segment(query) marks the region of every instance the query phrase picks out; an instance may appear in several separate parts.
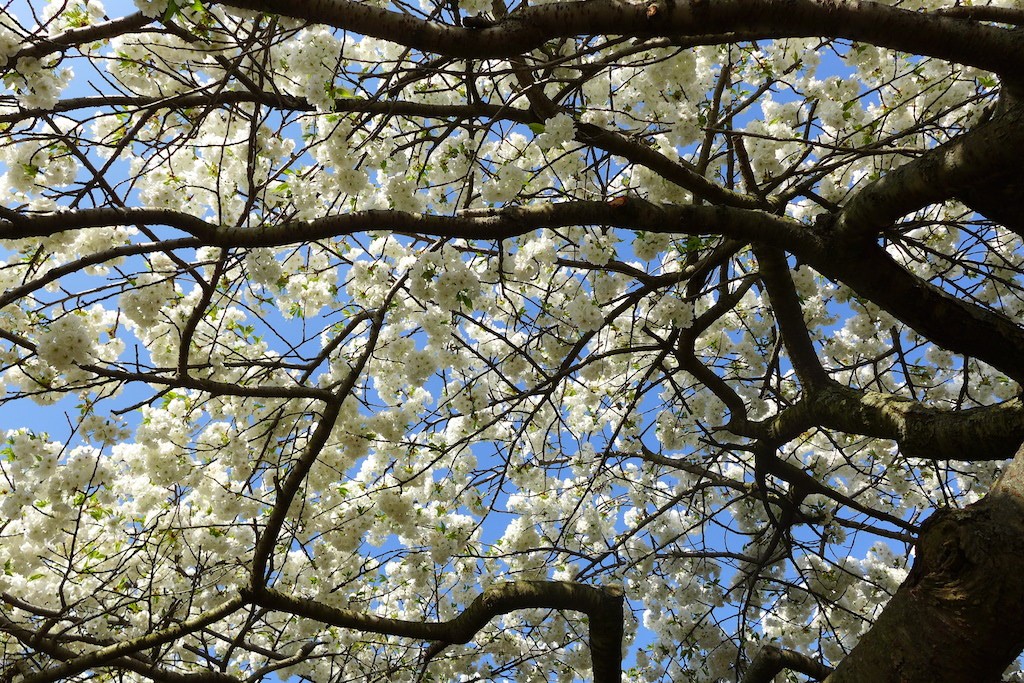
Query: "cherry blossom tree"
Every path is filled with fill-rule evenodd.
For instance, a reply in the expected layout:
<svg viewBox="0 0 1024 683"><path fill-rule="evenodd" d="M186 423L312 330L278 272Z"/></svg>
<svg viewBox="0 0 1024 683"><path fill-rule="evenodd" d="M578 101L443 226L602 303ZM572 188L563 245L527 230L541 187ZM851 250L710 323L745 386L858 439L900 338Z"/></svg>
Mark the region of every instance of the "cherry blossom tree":
<svg viewBox="0 0 1024 683"><path fill-rule="evenodd" d="M388 2L361 0L12 0L0 15L0 195L0 416L0 680L14 682L105 680L183 683L253 681L782 681L1021 681L1015 662L1024 647L1024 450L1024 328L1024 173L1024 11L1011 1L977 5L927 0L521 0Z"/></svg>

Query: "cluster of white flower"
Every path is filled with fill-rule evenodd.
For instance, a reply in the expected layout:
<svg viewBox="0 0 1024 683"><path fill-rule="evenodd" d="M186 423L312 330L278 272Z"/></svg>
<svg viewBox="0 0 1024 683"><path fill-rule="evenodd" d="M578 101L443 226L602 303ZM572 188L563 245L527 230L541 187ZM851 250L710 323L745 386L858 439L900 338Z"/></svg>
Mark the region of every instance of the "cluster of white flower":
<svg viewBox="0 0 1024 683"><path fill-rule="evenodd" d="M603 324L604 316L598 303L584 293L580 294L565 301L563 305L563 315L570 325L584 331L595 331Z"/></svg>
<svg viewBox="0 0 1024 683"><path fill-rule="evenodd" d="M80 28L101 22L106 14L103 4L98 0L74 0L70 2L66 0L48 3L42 12L43 24L47 29L50 35L54 36L71 29Z"/></svg>
<svg viewBox="0 0 1024 683"><path fill-rule="evenodd" d="M12 23L8 14L4 11L0 11L0 67L5 67L12 56L17 53L22 44L22 40L17 32L10 24Z"/></svg>
<svg viewBox="0 0 1024 683"><path fill-rule="evenodd" d="M166 96L180 93L202 85L207 74L217 73L221 68L214 59L220 51L217 46L207 46L202 50L196 50L194 44L168 32L141 35L130 33L116 36L109 41L105 70L128 90L143 96ZM178 12L188 15L192 10L192 3L178 3ZM223 118L220 112L212 112L214 121ZM164 126L154 126L151 130L155 133L161 130ZM154 5L166 0L156 0Z"/></svg>
<svg viewBox="0 0 1024 683"><path fill-rule="evenodd" d="M544 129L542 133L536 137L535 142L541 149L545 151L550 150L572 140L575 134L575 124L571 116L563 112L558 114L544 122Z"/></svg>
<svg viewBox="0 0 1024 683"><path fill-rule="evenodd" d="M616 235L608 231L595 234L593 233L586 235L580 247L580 254L583 259L597 266L602 266L607 265L610 260L616 256L615 251L614 244L618 239Z"/></svg>
<svg viewBox="0 0 1024 683"><path fill-rule="evenodd" d="M72 69L64 68L56 68L52 59L42 60L30 57L21 57L11 72L11 78L20 103L23 107L45 109L52 107L59 99L61 94L73 77Z"/></svg>
<svg viewBox="0 0 1024 683"><path fill-rule="evenodd" d="M635 680L722 680L742 656L724 628L742 608L761 619L750 639L842 655L837 630L852 635L905 577L905 563L882 544L867 550L848 537L834 500L812 495L800 507L822 552L764 564L769 513L748 492L754 469L745 438L727 431L730 417L762 421L801 401L800 385L749 249L705 266L703 283L685 276L721 244L700 236L624 232L590 225L538 230L496 244L373 233L263 248L179 250L88 265L0 312L12 340L0 352L8 399L22 393L49 404L73 392L83 412L68 444L10 431L0 457L0 515L9 520L0 547L11 558L0 585L36 605L77 610L67 632L118 640L201 611L247 580L246 566L280 494L280 479L312 443L323 402L306 398L231 396L228 387L351 389L288 514L273 561L275 582L299 596L398 619L452 618L487 584L510 577L622 582L643 613ZM11 130L0 154L10 206L64 206L76 181L88 184L79 203L99 196L67 147L72 139L89 158L108 158L131 131L106 177L132 203L187 212L241 231L372 208L443 214L490 205L641 196L652 202L692 202L691 193L644 164L576 148L577 121L609 126L627 142L689 168L707 137L705 179L808 192L786 206L787 215L804 222L915 153L848 154L896 133L975 121L979 75L931 60L908 61L871 46L843 46L844 74L819 76L814 40L761 41L751 48L633 46L609 65L603 47L578 56L573 40L562 41L543 91L552 97L571 78L560 112L536 128L495 120L449 123L374 110L384 101L445 106L465 86L464 63L426 70L402 46L299 22L209 7L217 15L187 40L173 30L118 36L99 49L119 90L139 97L247 98L254 83L265 89L262 101L185 108L105 107L92 122L55 117L50 129ZM1020 388L997 370L929 343L880 308L806 266L790 269L812 345L834 381L944 406L983 404L1011 398ZM909 468L895 444L811 428L780 450L787 462L857 501L908 519L952 491L960 503L978 497L997 475L991 462L947 472ZM923 226L889 236L887 253L910 273L937 282L967 282L974 299L1017 320L1024 312L1018 279L1024 258L1020 236L1000 228L948 229L971 211L952 202L912 217ZM571 681L589 666L578 623L522 611L486 627L476 647L430 664L435 678L492 679L491 664L523 658L552 678ZM249 623L227 620L224 632L246 632L252 652L232 654L230 671L248 676L268 662L259 652L309 641L340 656L311 657L283 673L311 679L362 678L379 664L379 651L355 634L270 612ZM79 259L134 242L135 229L99 228L10 243L0 289L12 290ZM53 58L19 60L8 78L23 107L52 106L72 74ZM503 65L476 82L480 101L525 108L520 82ZM77 1L50 3L50 33L99 21L102 5ZM166 654L184 674L203 667L200 654L221 647L182 638ZM175 383L175 371L220 384L214 394L170 386L136 397L146 380ZM0 61L16 53L26 33L0 15ZM707 557L709 519L744 559ZM144 407L124 422L102 403L121 392ZM116 379L134 371L141 380L128 388L80 370L104 363ZM754 175L741 174L723 161L742 144ZM924 149L947 133L898 137L900 145ZM171 5L167 0L136 0L145 15L160 18ZM725 111L740 128L732 138L714 135ZM715 112L709 99L724 64L731 64ZM827 155L829 171L806 188L797 186ZM463 13L492 12L490 1L459 0ZM644 461L645 448L666 452L676 466ZM177 2L176 27L201 14ZM693 350L672 343L700 324ZM765 93L746 101L747 86L762 83ZM342 103L365 105L368 113L344 113Z"/></svg>
<svg viewBox="0 0 1024 683"><path fill-rule="evenodd" d="M650 318L652 323L672 328L688 328L694 320L694 307L693 302L687 301L669 293L659 299L650 312Z"/></svg>
<svg viewBox="0 0 1024 683"><path fill-rule="evenodd" d="M105 418L91 413L81 420L81 431L91 437L93 442L101 444L115 444L127 440L130 434L126 424L123 419Z"/></svg>
<svg viewBox="0 0 1024 683"><path fill-rule="evenodd" d="M167 10L171 0L134 0L135 4L138 8L145 16L153 18L161 17Z"/></svg>
<svg viewBox="0 0 1024 683"><path fill-rule="evenodd" d="M67 371L77 364L87 363L93 360L97 334L84 317L73 313L66 313L50 324L45 334L40 337L37 347L38 356L59 372Z"/></svg>
<svg viewBox="0 0 1024 683"><path fill-rule="evenodd" d="M671 241L670 235L661 233L643 232L637 232L632 243L632 249L635 256L644 261L651 261L660 257L667 249Z"/></svg>
<svg viewBox="0 0 1024 683"><path fill-rule="evenodd" d="M0 507L6 519L18 518L20 509L34 502L37 490L54 474L62 444L46 440L45 435L39 435L24 429L7 431L5 435L4 448L4 457L0 459L0 466L8 486L4 487Z"/></svg>
<svg viewBox="0 0 1024 683"><path fill-rule="evenodd" d="M135 326L138 331L145 333L151 332L155 326L162 318L161 314L163 309L169 302L173 302L177 295L173 280L169 277L156 272L149 272L137 276L135 286L123 293L119 299L120 308L128 323Z"/></svg>
<svg viewBox="0 0 1024 683"><path fill-rule="evenodd" d="M501 166L482 189L482 199L489 203L504 203L518 196L523 190L527 182L527 172L514 162L508 162Z"/></svg>
<svg viewBox="0 0 1024 683"><path fill-rule="evenodd" d="M278 45L272 53L277 73L281 74L289 93L302 97L322 111L331 111L336 97L335 86L335 75L339 59L344 58L347 49L352 57L350 48L336 37L328 27L320 25L307 27L293 39Z"/></svg>

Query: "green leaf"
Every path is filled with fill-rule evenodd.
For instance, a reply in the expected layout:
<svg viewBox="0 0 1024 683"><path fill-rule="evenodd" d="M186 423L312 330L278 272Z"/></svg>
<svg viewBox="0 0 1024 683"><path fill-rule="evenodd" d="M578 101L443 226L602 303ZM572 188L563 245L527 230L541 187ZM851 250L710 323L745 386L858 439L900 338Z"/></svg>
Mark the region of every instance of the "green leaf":
<svg viewBox="0 0 1024 683"><path fill-rule="evenodd" d="M172 23L173 18L178 14L180 8L176 1L177 0L170 0L166 9L162 17L162 21L165 23Z"/></svg>

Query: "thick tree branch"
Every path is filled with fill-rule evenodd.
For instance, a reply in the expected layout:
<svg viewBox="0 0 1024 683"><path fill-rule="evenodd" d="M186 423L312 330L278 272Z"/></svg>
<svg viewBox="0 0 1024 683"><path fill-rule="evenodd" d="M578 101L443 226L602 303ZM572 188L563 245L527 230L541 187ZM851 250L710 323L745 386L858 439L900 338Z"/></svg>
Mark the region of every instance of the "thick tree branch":
<svg viewBox="0 0 1024 683"><path fill-rule="evenodd" d="M57 103L49 109L24 109L0 114L0 123L16 122L49 114L108 107L122 107L141 110L150 109L185 109L247 103L255 103L289 112L315 111L316 107L304 98L273 92L242 90L219 90L212 85L200 91L164 97L151 97L128 95L68 98ZM359 113L457 119L499 119L529 124L537 121L536 116L530 111L510 106L483 103L461 104L422 103L403 100L376 100L361 98L341 98L334 101L332 110L337 113L355 112Z"/></svg>
<svg viewBox="0 0 1024 683"><path fill-rule="evenodd" d="M584 35L682 36L737 31L764 37L793 37L826 36L856 40L922 55L932 56L1000 73L1012 74L1021 70L1024 38L1013 31L949 17L917 13L864 0L836 3L823 0L682 0L660 3L657 13L648 13L648 3L619 0L590 0L523 7L489 28L475 29L449 26L351 0L310 0L299 4L282 0L227 0L226 5L304 19L387 40L428 52L478 59L508 57L526 53L552 39Z"/></svg>
<svg viewBox="0 0 1024 683"><path fill-rule="evenodd" d="M1024 583L1019 579L1024 572L1024 448L1020 449L992 491L984 499L962 510L944 509L935 513L923 526L911 572L874 624L826 682L831 683L964 683L995 683L1024 647ZM985 449L982 442L973 447Z"/></svg>
<svg viewBox="0 0 1024 683"><path fill-rule="evenodd" d="M814 680L824 680L833 670L806 655L793 651L768 645L761 648L747 669L740 683L772 683L777 675L785 670L790 670L805 674Z"/></svg>
<svg viewBox="0 0 1024 683"><path fill-rule="evenodd" d="M622 589L613 587L595 587L577 583L553 581L515 581L489 587L458 616L447 622L428 623L386 618L372 614L337 608L311 600L294 597L273 589L265 588L254 591L250 598L261 606L313 619L326 624L373 633L455 644L467 643L494 617L521 609L540 608L570 610L586 613L590 619L590 645L592 654L594 683L618 683L621 679L621 654L623 627L622 611L624 599Z"/></svg>
<svg viewBox="0 0 1024 683"><path fill-rule="evenodd" d="M973 408L955 412L925 406L914 400L885 393L850 388L830 381L764 424L771 439L784 442L817 425L850 433L896 441L905 456L930 459L971 461L1002 460L1012 457L1024 437L1024 403L1018 397L997 405ZM978 443L987 444L982 453L975 448Z"/></svg>
<svg viewBox="0 0 1024 683"><path fill-rule="evenodd" d="M24 47L8 58L8 64L16 64L19 59L25 57L38 59L54 52L63 51L76 46L107 39L139 29L155 21L139 12L127 16L93 25L70 29L56 36L30 36L35 42L28 46Z"/></svg>
<svg viewBox="0 0 1024 683"><path fill-rule="evenodd" d="M1024 347L1024 331L1009 319L958 299L947 292L916 277L897 265L882 248L870 243L857 248L832 245L814 230L793 220L759 210L730 207L656 204L633 198L614 208L603 202L562 202L466 211L455 217L383 210L360 211L308 221L289 221L274 225L243 227L219 226L186 213L165 209L134 209L114 207L22 216L0 221L0 240L52 235L67 230L141 223L172 226L186 232L212 246L229 247L277 246L376 230L478 240L503 240L536 230L577 225L600 225L660 233L711 234L782 248L796 255L822 273L846 284L945 349L979 358L1019 381L1024 380L1024 356L1014 350Z"/></svg>
<svg viewBox="0 0 1024 683"><path fill-rule="evenodd" d="M1017 25L1024 24L1024 13L1018 8L989 6L984 5L972 6L963 5L943 8L934 11L935 15L954 17L978 21L987 21Z"/></svg>
<svg viewBox="0 0 1024 683"><path fill-rule="evenodd" d="M137 209L113 207L21 216L13 220L0 220L0 239L17 239L52 235L62 231L140 223L173 227L193 235L209 246L230 247L280 246L370 231L384 231L476 240L503 240L544 228L555 228L580 225L601 225L662 233L695 234L720 234L745 241L756 239L778 246L806 243L817 239L812 231L794 220L757 210L728 207L656 204L632 198L622 206L612 207L604 202L584 201L539 204L467 211L455 216L434 215L387 210L360 211L307 221L288 221L276 224L246 227L220 226L186 213L169 209Z"/></svg>
<svg viewBox="0 0 1024 683"><path fill-rule="evenodd" d="M827 381L827 375L819 360L811 342L804 319L799 298L794 285L785 254L782 250L754 245L754 252L758 261L761 279L767 290L783 342L788 352L794 368L803 383L808 386L815 386Z"/></svg>
<svg viewBox="0 0 1024 683"><path fill-rule="evenodd" d="M896 263L882 247L872 243L859 248L837 245L806 260L818 271L849 286L860 295L872 301L925 337L946 349L961 354L975 357L999 369L1017 382L1024 382L1024 355L1018 351L1024 347L1024 331L1017 323L1002 315L958 299L948 292L915 276Z"/></svg>
<svg viewBox="0 0 1024 683"><path fill-rule="evenodd" d="M895 169L854 194L839 213L834 226L834 235L839 243L853 242L864 239L874 239L878 233L904 216L924 207L953 198L968 188L976 188L983 196L986 183L1007 176L1019 177L1021 155L1024 150L1024 107L1014 106L991 120Z"/></svg>

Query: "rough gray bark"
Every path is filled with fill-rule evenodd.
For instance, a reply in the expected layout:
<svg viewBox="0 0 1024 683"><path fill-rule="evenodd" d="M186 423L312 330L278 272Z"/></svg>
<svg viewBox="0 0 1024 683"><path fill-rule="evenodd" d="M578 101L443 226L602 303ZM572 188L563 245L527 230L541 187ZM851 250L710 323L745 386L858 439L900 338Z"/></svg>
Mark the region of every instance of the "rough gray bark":
<svg viewBox="0 0 1024 683"><path fill-rule="evenodd" d="M926 522L917 547L917 555L911 573L875 623L826 681L830 683L986 683L999 681L1003 672L1024 648L1024 462L1023 446L991 492L980 501L962 510L939 510Z"/></svg>

